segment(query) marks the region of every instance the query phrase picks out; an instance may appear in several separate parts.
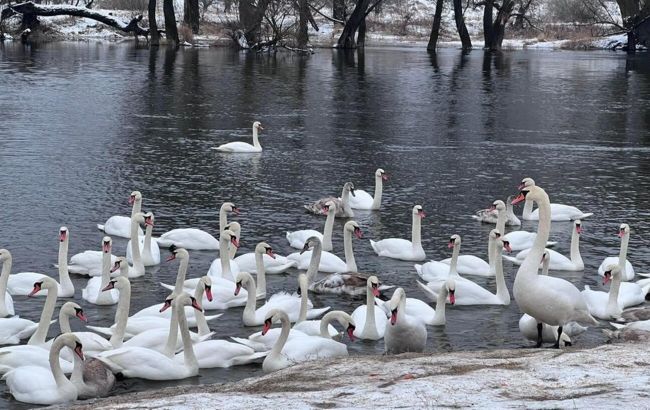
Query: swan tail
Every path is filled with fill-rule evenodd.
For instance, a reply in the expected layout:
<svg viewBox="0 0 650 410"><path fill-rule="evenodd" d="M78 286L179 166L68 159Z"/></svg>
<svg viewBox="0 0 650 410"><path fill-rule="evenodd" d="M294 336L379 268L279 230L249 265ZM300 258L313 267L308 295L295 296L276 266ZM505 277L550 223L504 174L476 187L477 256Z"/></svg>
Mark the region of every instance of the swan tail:
<svg viewBox="0 0 650 410"><path fill-rule="evenodd" d="M416 281L418 285L420 288L431 301L437 301L437 294L431 289L426 285L420 282L421 281Z"/></svg>
<svg viewBox="0 0 650 410"><path fill-rule="evenodd" d="M618 330L620 330L626 327L626 325L624 324L617 323L613 322L609 322L609 324L613 327Z"/></svg>
<svg viewBox="0 0 650 410"><path fill-rule="evenodd" d="M521 265L522 263L523 262L519 260L515 257L508 256L506 255L502 255L503 259L504 259L511 262L516 265Z"/></svg>
<svg viewBox="0 0 650 410"><path fill-rule="evenodd" d="M244 345L251 348L257 352L267 352L270 350L266 348L266 346L260 343L254 342L248 339L244 338L234 337L230 337L230 339L237 343Z"/></svg>
<svg viewBox="0 0 650 410"><path fill-rule="evenodd" d="M159 284L163 287L169 290L172 290L172 292L175 288L175 286L166 284L161 282Z"/></svg>
<svg viewBox="0 0 650 410"><path fill-rule="evenodd" d="M642 286L643 295L647 297L648 293L650 290L650 283L646 284L647 285Z"/></svg>
<svg viewBox="0 0 650 410"><path fill-rule="evenodd" d="M418 276L421 278L422 278L422 264L415 264L414 267Z"/></svg>
<svg viewBox="0 0 650 410"><path fill-rule="evenodd" d="M87 328L96 332L104 335L111 336L113 335L113 332L111 328L94 326L86 326Z"/></svg>
<svg viewBox="0 0 650 410"><path fill-rule="evenodd" d="M593 215L593 213L584 213L577 218L574 219L584 219L589 217Z"/></svg>
<svg viewBox="0 0 650 410"><path fill-rule="evenodd" d="M650 274L648 273L637 273L635 274L646 278L650 278Z"/></svg>
<svg viewBox="0 0 650 410"><path fill-rule="evenodd" d="M105 226L101 224L97 224L97 228L102 231L104 231L105 227Z"/></svg>
<svg viewBox="0 0 650 410"><path fill-rule="evenodd" d="M573 337L585 332L587 329L587 327L579 325L578 323L574 322L570 322L564 326L563 330L563 334L567 334L568 336Z"/></svg>
<svg viewBox="0 0 650 410"><path fill-rule="evenodd" d="M596 326L600 323L587 311L589 310L581 310L576 312L577 313L575 319L574 317L574 321L579 323L583 323L587 325L592 325Z"/></svg>
<svg viewBox="0 0 650 410"><path fill-rule="evenodd" d="M317 309L310 309L307 313L307 319L311 320L316 318L322 315L326 312L332 308L328 306L328 307Z"/></svg>
<svg viewBox="0 0 650 410"><path fill-rule="evenodd" d="M235 366L238 365L242 365L252 363L261 363L266 356L271 352L269 351L263 351L261 352L256 352L252 354L243 356L236 357L232 359L231 365Z"/></svg>
<svg viewBox="0 0 650 410"><path fill-rule="evenodd" d="M224 314L222 313L220 313L220 314L208 316L205 317L206 321L211 321L220 317Z"/></svg>
<svg viewBox="0 0 650 410"><path fill-rule="evenodd" d="M375 253L379 255L380 253L380 251L377 246L377 242L373 241L374 240L369 240L371 246L375 252Z"/></svg>
<svg viewBox="0 0 650 410"><path fill-rule="evenodd" d="M556 241L548 241L546 245L548 247L552 247L558 244L557 243Z"/></svg>
<svg viewBox="0 0 650 410"><path fill-rule="evenodd" d="M158 238L157 240L159 247L168 247L172 245L175 245L175 243L173 240L162 238Z"/></svg>

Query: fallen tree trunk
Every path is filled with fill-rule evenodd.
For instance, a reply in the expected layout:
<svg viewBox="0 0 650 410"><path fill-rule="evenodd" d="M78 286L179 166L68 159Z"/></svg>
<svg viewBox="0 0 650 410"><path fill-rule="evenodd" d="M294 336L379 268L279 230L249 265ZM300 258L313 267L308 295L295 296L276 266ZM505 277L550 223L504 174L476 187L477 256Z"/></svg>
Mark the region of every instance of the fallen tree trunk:
<svg viewBox="0 0 650 410"><path fill-rule="evenodd" d="M67 15L92 19L98 21L127 33L131 32L137 35L141 35L148 36L150 30L140 27L138 23L142 20L143 16L139 15L127 23L105 12L93 10L87 8L68 5L46 5L36 4L32 2L26 2L13 5L3 9L0 15L0 22L17 14L21 14L29 20L38 16L50 16Z"/></svg>

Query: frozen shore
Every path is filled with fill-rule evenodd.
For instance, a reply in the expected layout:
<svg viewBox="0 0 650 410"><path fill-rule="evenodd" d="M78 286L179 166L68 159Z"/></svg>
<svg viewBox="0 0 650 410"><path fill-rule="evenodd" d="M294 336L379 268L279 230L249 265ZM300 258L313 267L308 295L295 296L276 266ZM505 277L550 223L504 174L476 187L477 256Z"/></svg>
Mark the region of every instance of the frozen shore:
<svg viewBox="0 0 650 410"><path fill-rule="evenodd" d="M593 349L525 349L388 356L358 356L338 360L311 362L263 376L226 384L180 387L129 394L79 403L73 409L94 409L172 408L177 409L220 408L350 408L400 407L435 408L441 407L518 408L650 408L650 392L647 388L650 377L650 360L647 343L605 344Z"/></svg>

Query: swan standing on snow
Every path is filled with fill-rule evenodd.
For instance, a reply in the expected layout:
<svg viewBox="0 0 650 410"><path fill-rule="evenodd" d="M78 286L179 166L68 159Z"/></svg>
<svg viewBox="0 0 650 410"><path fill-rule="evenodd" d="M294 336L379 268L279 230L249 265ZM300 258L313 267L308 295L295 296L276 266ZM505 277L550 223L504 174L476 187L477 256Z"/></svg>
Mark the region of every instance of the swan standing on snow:
<svg viewBox="0 0 650 410"><path fill-rule="evenodd" d="M263 371L268 372L277 371L301 362L331 357L348 356L347 346L330 338L326 331L327 325L326 321L321 322L324 336L301 336L289 338L290 328L290 323L289 318L285 312L280 309L273 309L266 314L263 322L264 326L262 333L264 336L269 330L274 322L280 321L282 328L281 334L275 343L271 351L265 359L263 363Z"/></svg>
<svg viewBox="0 0 650 410"><path fill-rule="evenodd" d="M403 288L397 288L389 302L389 308L391 312L390 322L386 324L386 328L384 336L385 352L389 354L397 354L407 352L423 352L426 346L427 335L427 331L424 323L418 318L408 315L406 311L406 296Z"/></svg>
<svg viewBox="0 0 650 410"><path fill-rule="evenodd" d="M371 276L367 279L366 290L366 304L359 306L353 311L352 316L357 326L353 335L361 339L378 340L384 337L387 320L386 314L375 306L375 298L380 296L380 282L376 276Z"/></svg>
<svg viewBox="0 0 650 410"><path fill-rule="evenodd" d="M570 259L556 251L547 249L550 260L550 269L554 270L573 271L579 271L584 270L584 263L581 257L579 246L580 235L582 232L582 225L580 220L574 220L571 240ZM515 257L502 256L516 265L521 265L527 257L532 248L528 248L519 252Z"/></svg>
<svg viewBox="0 0 650 410"><path fill-rule="evenodd" d="M322 207L322 213L326 214L327 218L325 222L324 229L322 234L316 230L310 229L295 231L286 233L286 237L291 247L301 250L305 242L312 236L318 237L322 243L322 247L324 251L330 251L333 249L332 242L332 235L334 222L336 211L336 203L333 201L329 201Z"/></svg>
<svg viewBox="0 0 650 410"><path fill-rule="evenodd" d="M307 277L304 275L298 277L299 286L304 289L299 299L295 294L290 294L286 292L279 292L270 297L260 308L256 308L256 287L255 282L251 275L247 272L241 272L237 275L235 295L239 294L239 290L243 287L248 291L248 297L246 305L243 312L242 321L245 326L258 326L264 323L266 313L273 309L281 309L288 314L292 323L298 320L303 303L308 307L307 316L308 319L314 319L330 309L329 307L313 309L313 304L308 300L307 291Z"/></svg>
<svg viewBox="0 0 650 410"><path fill-rule="evenodd" d="M16 400L27 403L45 405L64 403L76 400L78 396L78 392L73 382L66 378L59 363L59 353L65 347L70 347L79 359L84 360L82 345L76 336L69 334L63 334L56 339L49 354L50 369L37 366L24 366L14 369L3 376L9 390Z"/></svg>
<svg viewBox="0 0 650 410"><path fill-rule="evenodd" d="M127 238L131 238L131 218L117 215L109 218L104 225L98 224L97 229L104 231L107 235ZM141 212L142 196L139 191L133 191L130 196L128 202L132 207L131 217L133 217L136 213ZM138 226L138 236L144 235L142 231Z"/></svg>
<svg viewBox="0 0 650 410"><path fill-rule="evenodd" d="M144 222L146 227L145 236L144 237L139 237L139 243L142 261L144 266L154 266L160 264L160 251L158 243L156 239L152 239L152 231L154 226L155 220L154 214L151 212L144 213ZM133 264L132 240L130 239L127 244L126 253L126 258L129 263Z"/></svg>
<svg viewBox="0 0 650 410"><path fill-rule="evenodd" d="M624 281L629 281L633 279L635 275L634 269L631 263L627 259L628 246L630 235L630 226L624 223L620 225L618 235L621 239L620 251L618 257L609 257L605 258L599 267L598 272L599 276L603 276L608 266L612 264L618 264L621 270L621 279Z"/></svg>
<svg viewBox="0 0 650 410"><path fill-rule="evenodd" d="M336 209L335 217L342 218L354 218L354 213L350 205L350 194L355 197L355 189L352 182L346 182L343 187L342 191L341 198L329 197L323 198L318 200L313 203L303 206L306 210L317 215L323 214L322 210L327 203L331 201L335 203Z"/></svg>
<svg viewBox="0 0 650 410"><path fill-rule="evenodd" d="M297 263L294 261L290 260L286 257L275 254L270 246L265 242L260 242L256 247L254 252L244 254L237 257L233 261L241 271L247 271L259 274L258 275L258 287L262 288L260 281L258 266L259 266L258 259L263 267L266 274L276 274L283 273L291 267L295 267Z"/></svg>
<svg viewBox="0 0 650 410"><path fill-rule="evenodd" d="M584 213L576 207L562 204L550 203L551 215L551 221L567 221L586 218L593 215L593 213ZM527 220L539 220L539 209L533 210L533 201L527 201L525 203L522 215L522 219ZM531 178L524 178L519 186L521 188L535 186L535 181Z"/></svg>
<svg viewBox="0 0 650 410"><path fill-rule="evenodd" d="M421 219L426 217L421 205L414 205L412 212L412 234L411 241L399 238L390 238L381 240L377 242L370 240L370 244L377 255L397 259L411 261L419 261L424 260L426 256L421 244Z"/></svg>
<svg viewBox="0 0 650 410"><path fill-rule="evenodd" d="M253 144L242 142L234 142L223 144L213 149L223 152L236 153L258 153L262 152L262 147L260 144L258 136L258 131L263 130L262 124L258 121L254 121L252 129L253 137Z"/></svg>
<svg viewBox="0 0 650 410"><path fill-rule="evenodd" d="M363 210L379 210L381 206L383 187L383 181L388 181L388 176L383 169L379 168L375 172L375 185L374 198L370 194L363 190L355 190L355 195L349 199L351 208Z"/></svg>
<svg viewBox="0 0 650 410"><path fill-rule="evenodd" d="M581 292L589 308L590 313L597 318L607 320L620 318L623 310L628 307L638 305L644 303L646 295L650 288L650 284L642 287L635 283L621 283L621 270L618 265L610 264L604 274L603 285L611 280L612 283L609 292L595 291L591 290L589 286L585 284L585 289Z"/></svg>
<svg viewBox="0 0 650 410"><path fill-rule="evenodd" d="M545 250L544 248L549 236L551 221L551 208L548 196L542 188L533 185L524 187L517 198L512 202L515 204L526 199L537 202L539 213L538 233L534 245L517 272L513 288L514 297L521 310L536 319L538 323L538 336L537 347L541 347L542 341L542 324L545 323L552 326L558 326L558 334L554 347L559 348L563 327L573 321L595 325L599 323L591 316L587 305L580 291L571 283L563 279L538 275L539 262Z"/></svg>
<svg viewBox="0 0 650 410"><path fill-rule="evenodd" d="M104 236L102 243L102 277L93 277L88 281L87 285L82 291L82 298L88 302L97 305L109 305L116 304L119 299L119 292L116 290L105 292L101 290L107 285L110 280L111 274L111 257L112 241L110 237Z"/></svg>
<svg viewBox="0 0 650 410"><path fill-rule="evenodd" d="M432 301L437 301L439 294L447 284L447 279L451 277L454 281L454 287L458 294L455 298L455 305L510 305L510 295L506 285L500 256L503 249L508 250L509 244L500 239L496 239L497 243L494 252L498 257L496 263L496 295L472 281L460 276L456 269L461 240L459 235L452 235L449 245L453 247L452 258L448 270L444 272L444 264L437 262L429 262L423 265L415 265L416 271L421 278L429 282L425 285L418 281L418 285ZM490 234L495 239L498 231L494 228Z"/></svg>
<svg viewBox="0 0 650 410"><path fill-rule="evenodd" d="M67 265L68 244L69 236L67 227L61 227L59 233L59 242L58 267L60 284L58 286L58 296L68 298L73 297L75 289L68 272ZM32 291L35 282L40 281L43 277L48 276L41 273L31 272L22 272L13 274L8 277L7 288L8 292L12 295L28 295ZM47 292L37 294L44 297Z"/></svg>

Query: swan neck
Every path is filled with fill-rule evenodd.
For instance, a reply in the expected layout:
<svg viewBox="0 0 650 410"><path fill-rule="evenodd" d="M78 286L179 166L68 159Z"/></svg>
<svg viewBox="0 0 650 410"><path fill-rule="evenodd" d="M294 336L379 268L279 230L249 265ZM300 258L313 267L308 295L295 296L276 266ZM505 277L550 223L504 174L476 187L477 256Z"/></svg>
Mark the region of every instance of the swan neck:
<svg viewBox="0 0 650 410"><path fill-rule="evenodd" d="M264 254L259 252L255 252L256 271L257 283L257 288L256 290L260 296L266 297L266 287L267 289L266 280L266 276L265 267L263 262L263 258Z"/></svg>
<svg viewBox="0 0 650 410"><path fill-rule="evenodd" d="M9 315L9 312L7 310L5 299L6 299L6 290L10 273L12 266L12 258L10 257L4 261L1 274L0 275L0 317L4 317Z"/></svg>
<svg viewBox="0 0 650 410"><path fill-rule="evenodd" d="M49 330L51 320L54 312L58 291L58 286L52 286L48 288L48 292L38 326L36 332L32 335L27 344L32 345L44 345L46 337Z"/></svg>
<svg viewBox="0 0 650 410"><path fill-rule="evenodd" d="M136 198L134 201L132 208L132 212L131 217L133 219L137 213L141 212L142 198Z"/></svg>
<svg viewBox="0 0 650 410"><path fill-rule="evenodd" d="M317 242L312 251L312 253L309 266L307 271L308 285L311 285L314 281L316 277L318 270L321 258L322 249L322 245Z"/></svg>
<svg viewBox="0 0 650 410"><path fill-rule="evenodd" d="M580 252L579 245L580 240L580 236L574 226L572 233L571 245L570 254L570 258L571 262L579 268L583 267L584 265Z"/></svg>
<svg viewBox="0 0 650 410"><path fill-rule="evenodd" d="M52 374L59 389L70 382L65 376L60 366L59 358L60 352L64 346L63 341L59 338L54 341L49 353L49 361Z"/></svg>
<svg viewBox="0 0 650 410"><path fill-rule="evenodd" d="M308 298L308 287L305 281L300 281L299 279L299 283L301 294L300 296L301 300L300 304L299 317L297 323L307 320Z"/></svg>
<svg viewBox="0 0 650 410"><path fill-rule="evenodd" d="M151 260L151 239L153 227L151 225L147 225L146 229L145 234L143 249L143 253L146 254Z"/></svg>
<svg viewBox="0 0 650 410"><path fill-rule="evenodd" d="M616 275L612 278L612 282L608 297L608 304L607 309L608 313L612 316L620 316L620 310L618 302L618 298L620 290L621 282L621 275Z"/></svg>
<svg viewBox="0 0 650 410"><path fill-rule="evenodd" d="M542 198L537 202L539 214L538 229L537 234L530 252L528 254L517 272L517 277L521 273L527 276L537 276L539 264L549 237L551 221L551 210L549 196L543 191L541 192Z"/></svg>
<svg viewBox="0 0 650 410"><path fill-rule="evenodd" d="M375 298L372 292L371 288L368 287L367 290L366 313L366 318L364 326L364 334L369 335L370 331L375 337L377 333L375 315Z"/></svg>
<svg viewBox="0 0 650 410"><path fill-rule="evenodd" d="M329 325L335 320L342 324L343 324L347 321L345 317L338 311L333 311L335 312L330 312L323 317L320 321L320 336L327 339L333 339L329 333Z"/></svg>
<svg viewBox="0 0 650 410"><path fill-rule="evenodd" d="M203 336L210 333L210 329L206 319L203 311L194 310L196 311L194 312L198 330L199 332L199 336ZM202 301L204 296L205 288L202 282L200 282L196 289L194 296L197 301Z"/></svg>
<svg viewBox="0 0 650 410"><path fill-rule="evenodd" d="M332 250L333 248L332 243L332 239L333 229L336 211L329 211L327 215L323 232L323 236L322 245L323 249L328 250Z"/></svg>
<svg viewBox="0 0 650 410"><path fill-rule="evenodd" d="M194 353L193 347L191 339L187 320L184 307L183 305L179 304L177 311L178 321L178 327L180 331L183 343L184 353L184 362L185 366L194 369L198 368L198 362Z"/></svg>
<svg viewBox="0 0 650 410"><path fill-rule="evenodd" d="M502 248L495 240L494 247L494 252L493 257L495 265L496 283L497 292L496 293L497 298L502 301L506 305L510 303L510 295L505 280L503 268L502 252Z"/></svg>
<svg viewBox="0 0 650 410"><path fill-rule="evenodd" d="M219 217L219 226L220 232L224 230L228 222L227 221L227 213L224 207L223 206L220 208Z"/></svg>
<svg viewBox="0 0 650 410"><path fill-rule="evenodd" d="M111 256L111 252L102 252L102 260L101 283L99 289L99 293L97 296L97 303L105 303L111 297L112 291L104 292L100 290L107 286L110 280ZM120 274L123 274L122 270Z"/></svg>
<svg viewBox="0 0 650 410"><path fill-rule="evenodd" d="M168 357L173 357L176 351L176 347L178 339L179 327L179 310L184 310L184 306L173 303L172 308L171 318L169 326L169 331L168 336L165 347L163 351L163 354ZM179 292L176 297L180 296Z"/></svg>
<svg viewBox="0 0 650 410"><path fill-rule="evenodd" d="M122 346L127 324L130 307L130 301L131 291L130 284L129 284L119 290L119 295L115 318L115 329L110 339L110 343L114 348L118 348Z"/></svg>
<svg viewBox="0 0 650 410"><path fill-rule="evenodd" d="M71 289L74 294L74 286L69 275L68 266L68 236L67 234L64 241L60 242L59 246L58 261L58 265L59 281L62 289Z"/></svg>
<svg viewBox="0 0 650 410"><path fill-rule="evenodd" d="M412 241L413 247L420 246L421 246L421 219L419 215L417 214L413 214L412 219Z"/></svg>
<svg viewBox="0 0 650 410"><path fill-rule="evenodd" d="M189 258L182 257L180 261L174 291L178 296L183 292L183 288L186 277L188 267L189 263Z"/></svg>
<svg viewBox="0 0 650 410"><path fill-rule="evenodd" d="M436 305L435 312L433 320L435 324L444 324L446 321L446 301L448 294L447 287L443 284L438 293L436 301Z"/></svg>
<svg viewBox="0 0 650 410"><path fill-rule="evenodd" d="M260 142L259 143L258 131L256 127L254 125L252 130L253 134L253 144L255 148L262 148Z"/></svg>
<svg viewBox="0 0 650 410"><path fill-rule="evenodd" d="M488 242L488 261L489 265L490 273L494 273L496 272L495 261L496 239L491 236L493 235L489 235Z"/></svg>
<svg viewBox="0 0 650 410"><path fill-rule="evenodd" d="M131 220L131 247L133 263L133 269L135 270L136 274L140 274L144 273L144 267L141 256L139 244L139 240L138 231L139 225L133 217Z"/></svg>
<svg viewBox="0 0 650 410"><path fill-rule="evenodd" d="M524 209L523 207L522 215L523 219L530 219L531 214L533 210L533 201L528 199L526 199L524 205Z"/></svg>
<svg viewBox="0 0 650 410"><path fill-rule="evenodd" d="M69 315L64 312L62 308L59 313L59 325L61 333L68 333L73 331L71 329Z"/></svg>
<svg viewBox="0 0 650 410"><path fill-rule="evenodd" d="M500 209L502 210L497 210L497 218L496 229L503 235L505 235L505 226L507 217L506 212L506 210Z"/></svg>
<svg viewBox="0 0 650 410"><path fill-rule="evenodd" d="M348 229L344 229L344 251L347 269L350 272L358 272L358 270L354 254L352 243L352 233Z"/></svg>
<svg viewBox="0 0 650 410"><path fill-rule="evenodd" d="M232 281L234 281L230 268L230 260L228 246L229 242L223 235L220 238L220 262L222 270L221 274L223 278Z"/></svg>
<svg viewBox="0 0 650 410"><path fill-rule="evenodd" d="M247 275L246 279L247 301L244 310L243 314L244 318L248 318L251 320L244 320L244 322L254 322L256 307L256 285L254 280L251 275Z"/></svg>
<svg viewBox="0 0 650 410"><path fill-rule="evenodd" d="M287 315L283 311L280 315L281 327L281 333L278 339L274 345L271 351L270 356L278 357L281 353L282 349L286 343L289 336L290 330L290 323Z"/></svg>
<svg viewBox="0 0 650 410"><path fill-rule="evenodd" d="M450 270L449 275L451 276L452 275L459 276L457 271L457 267L458 259L460 251L461 244L459 243L454 243L450 265Z"/></svg>
<svg viewBox="0 0 650 410"><path fill-rule="evenodd" d="M376 210L380 209L381 205L383 189L383 180L381 176L375 176L375 188L372 206L370 207L374 210Z"/></svg>
<svg viewBox="0 0 650 410"><path fill-rule="evenodd" d="M628 248L629 238L629 233L625 233L621 240L621 245L619 255L619 266L621 270L621 274L625 273L626 264L626 260Z"/></svg>

